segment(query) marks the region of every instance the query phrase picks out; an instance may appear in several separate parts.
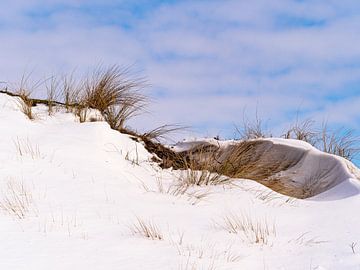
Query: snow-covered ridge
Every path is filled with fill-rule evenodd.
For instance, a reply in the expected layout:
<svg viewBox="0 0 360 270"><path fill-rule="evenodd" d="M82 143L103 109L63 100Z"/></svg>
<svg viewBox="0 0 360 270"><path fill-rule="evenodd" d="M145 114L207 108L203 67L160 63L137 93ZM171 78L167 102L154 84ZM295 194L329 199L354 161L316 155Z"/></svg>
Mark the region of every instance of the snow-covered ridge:
<svg viewBox="0 0 360 270"><path fill-rule="evenodd" d="M187 175L170 169L164 170L151 160L152 156L142 145L125 135L111 129L107 123L101 121L80 123L74 115L59 108L49 117L46 106L39 105L33 108L36 119L31 121L19 110L16 98L0 95L0 126L1 130L0 149L0 269L39 270L47 269L62 270L72 269L85 270L121 269L128 270L173 270L288 269L292 270L313 269L357 269L360 259L356 243L360 241L358 226L360 218L353 210L360 208L360 196L348 193L350 187L356 187L358 181L352 178L321 194L322 200L299 200L279 194L254 181L239 178L230 185L206 186L192 186L184 194L175 194L172 189ZM140 220L157 231L159 237L151 238L135 228ZM348 172L354 174L359 171L344 161L349 167ZM229 221L238 224L234 228L230 226ZM337 196L346 193L350 196ZM224 146L231 143L221 142Z"/></svg>

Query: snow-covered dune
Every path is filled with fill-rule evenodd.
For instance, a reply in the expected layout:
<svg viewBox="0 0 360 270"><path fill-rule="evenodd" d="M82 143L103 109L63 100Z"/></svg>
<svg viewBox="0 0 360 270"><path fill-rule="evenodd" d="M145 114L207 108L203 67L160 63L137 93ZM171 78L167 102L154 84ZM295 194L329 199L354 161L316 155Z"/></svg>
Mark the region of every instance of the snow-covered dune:
<svg viewBox="0 0 360 270"><path fill-rule="evenodd" d="M191 153L191 156L196 159L201 163L201 159L205 159L208 163L208 157L214 154L213 163L218 166L220 172L225 172L229 177L251 179L259 182L283 194L299 198L306 198L313 197L331 189L342 183L342 192L337 192L325 193L331 195L331 199L334 199L359 194L360 181L355 181L360 179L360 171L352 163L345 159L340 157L322 152L305 142L297 140L274 138L266 138L247 141L243 142L235 141L199 140L179 143L175 145L174 150L184 153ZM231 163L231 168L223 171L221 169L226 162ZM320 198L327 198L324 195ZM347 188L343 187L347 184Z"/></svg>
<svg viewBox="0 0 360 270"><path fill-rule="evenodd" d="M302 174L315 174L319 165L324 168L330 164L331 172L320 179L336 185L315 197L322 200L300 200L275 192L253 180L237 179L230 184L211 186L191 186L181 192L178 188L187 173L168 169L162 169L154 162L142 143L136 142L129 136L110 129L106 122L90 122L80 123L74 115L60 108L49 117L46 106L38 106L33 108L36 119L31 121L19 109L16 98L0 94L0 126L1 130L0 153L0 269L33 270L49 269L60 270L74 269L81 270L119 269L128 270L172 269L176 270L277 269L358 269L360 261L360 251L357 245L360 241L360 217L355 210L360 208L360 198L358 191L357 169L342 159L320 153L307 145L290 141L265 140L269 153L276 148L289 159L293 154L302 158L284 172L300 182ZM233 145L228 142L222 142L224 148ZM151 233L147 235L144 227Z"/></svg>

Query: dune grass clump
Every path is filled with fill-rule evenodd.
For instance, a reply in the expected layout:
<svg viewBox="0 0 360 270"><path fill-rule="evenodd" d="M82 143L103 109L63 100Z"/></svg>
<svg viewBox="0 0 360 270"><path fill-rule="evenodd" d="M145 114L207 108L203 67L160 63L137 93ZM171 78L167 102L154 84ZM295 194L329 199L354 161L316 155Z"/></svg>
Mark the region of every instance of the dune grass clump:
<svg viewBox="0 0 360 270"><path fill-rule="evenodd" d="M29 80L29 76L23 77L17 91L11 92L6 88L0 92L13 96L19 97L19 106L22 112L31 120L36 119L31 109L38 104L43 104L48 106L49 115L52 115L55 106L61 106L65 107L67 112L71 112L75 114L81 122L87 121L89 109L95 109L99 111L105 121L109 124L111 128L122 132L126 132L125 124L128 120L144 111L147 102L147 98L141 91L146 85L145 79L132 77L129 68L124 68L117 65L114 65L107 68L99 67L87 78L79 80L75 80L73 76L65 76L60 80L53 76L41 82L37 82L33 88L45 83L47 94L47 99L37 99L29 97L32 91L25 90ZM160 137L160 129L146 135L153 136L157 132ZM59 101L60 97L63 100Z"/></svg>
<svg viewBox="0 0 360 270"><path fill-rule="evenodd" d="M101 112L103 112L109 107L120 103L124 100L124 96L128 90L129 87L133 87L124 79L124 71L120 70L120 68L116 66L113 66L107 69L98 68L90 77L85 80L84 85L84 102L88 107L97 109Z"/></svg>
<svg viewBox="0 0 360 270"><path fill-rule="evenodd" d="M11 93L7 91L7 88L5 89L4 93L9 93L13 96L20 98L18 102L19 107L22 113L23 112L30 120L34 120L36 117L32 111L32 107L36 105L34 101L35 100L31 98L31 93L43 83L41 80L33 82L30 83L30 79L31 73L25 74L27 73L23 73L20 83L16 87L15 85L15 90Z"/></svg>
<svg viewBox="0 0 360 270"><path fill-rule="evenodd" d="M21 111L28 119L33 120L35 119L35 116L32 110L33 105L33 101L30 97L30 93L25 91L26 90L22 90L19 92L19 96L18 105Z"/></svg>
<svg viewBox="0 0 360 270"><path fill-rule="evenodd" d="M199 148L196 153L190 153L190 156L183 157L182 164L180 169L179 176L174 184L171 189L171 193L176 196L187 194L192 198L196 199L196 203L210 194L209 190L194 190L190 191L188 190L194 187L209 186L224 185L228 185L232 183L232 179L229 177L221 173L215 169L212 157L213 157L213 153L205 152L205 149Z"/></svg>
<svg viewBox="0 0 360 270"><path fill-rule="evenodd" d="M183 167L179 175L177 187L177 190L182 192L186 191L189 187L194 186L199 186L220 185L229 184L233 181L222 171L216 168L216 150L210 149L206 146L201 146L191 152L187 156L183 158Z"/></svg>
<svg viewBox="0 0 360 270"><path fill-rule="evenodd" d="M126 121L142 112L147 103L146 98L140 91L145 85L145 81L140 78L130 78L130 72L128 68L122 68L116 65L105 69L100 67L87 79L83 82L83 95L80 103L85 107L91 108L99 110L111 127L111 128L119 131L124 129L125 123Z"/></svg>
<svg viewBox="0 0 360 270"><path fill-rule="evenodd" d="M314 128L315 121L314 121L310 119L306 119L303 121L299 121L297 118L296 121L287 131L283 136L286 139L292 139L301 140L306 142L314 146L318 143L319 139L318 137L318 133Z"/></svg>
<svg viewBox="0 0 360 270"><path fill-rule="evenodd" d="M235 130L240 140L247 140L263 138L272 137L270 133L265 130L263 121L258 115L257 110L256 113L254 121L249 120L244 111L242 124L241 126L235 125Z"/></svg>
<svg viewBox="0 0 360 270"><path fill-rule="evenodd" d="M357 158L360 152L360 137L356 135L355 130L342 128L335 130L329 130L324 122L321 129L315 128L315 121L309 118L302 121L297 117L295 123L290 126L280 137L287 139L294 139L304 141L326 153L337 155L351 161ZM245 141L264 138L269 138L273 136L264 128L263 120L256 113L255 118L252 122L244 113L242 125L236 125L235 129L238 139Z"/></svg>
<svg viewBox="0 0 360 270"><path fill-rule="evenodd" d="M344 129L344 128L333 131L329 131L327 127L326 122L323 126L321 134L321 148L324 152L340 156L347 159L351 161L351 160L356 159L360 152L360 146L359 148L360 141L360 137L356 135L354 130L350 129Z"/></svg>

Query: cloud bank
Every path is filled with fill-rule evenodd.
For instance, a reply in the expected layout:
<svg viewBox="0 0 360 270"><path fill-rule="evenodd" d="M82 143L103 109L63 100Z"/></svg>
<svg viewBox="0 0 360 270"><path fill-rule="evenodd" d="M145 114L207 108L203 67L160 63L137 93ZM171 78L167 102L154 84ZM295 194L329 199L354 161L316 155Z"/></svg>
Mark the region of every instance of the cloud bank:
<svg viewBox="0 0 360 270"><path fill-rule="evenodd" d="M40 1L11 1L0 12L0 81L17 81L24 71L31 69L37 77L71 71L75 68L81 72L99 64L134 64L137 70L148 78L151 86L147 91L153 100L149 113L136 119L132 124L138 129L147 129L165 123L181 123L193 126L196 132L212 136L218 134L228 137L233 135L233 124L240 123L245 109L250 118L258 111L259 116L267 120L280 132L300 112L301 117L312 117L320 121L327 119L331 125L344 125L355 128L360 124L360 3L355 0L334 1L279 0L239 1L217 0L211 1L76 1L72 0Z"/></svg>

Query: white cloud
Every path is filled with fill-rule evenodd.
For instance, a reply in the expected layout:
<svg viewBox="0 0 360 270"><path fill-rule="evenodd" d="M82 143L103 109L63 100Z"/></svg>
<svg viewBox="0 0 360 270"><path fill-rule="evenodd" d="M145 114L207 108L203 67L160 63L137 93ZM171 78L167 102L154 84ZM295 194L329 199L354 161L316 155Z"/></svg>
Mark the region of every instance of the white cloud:
<svg viewBox="0 0 360 270"><path fill-rule="evenodd" d="M227 127L230 131L232 123L237 121L246 107L252 113L258 106L260 115L272 121L276 125L284 125L300 105L307 115L318 118L327 117L335 122L342 121L352 126L360 121L355 112L359 104L359 93L346 87L360 82L360 3L354 0L304 1L281 0L271 1L180 1L174 4L164 4L144 12L144 17L133 16L120 4L124 2L129 5L132 1L12 1L6 10L0 10L0 58L2 62L0 69L0 80L14 80L20 78L25 68L35 70L34 75L41 76L76 69L83 71L101 62L105 64L136 64L148 78L153 86L149 93L162 92L164 97L159 97L151 109L153 113L135 121L136 126L153 126L158 123L177 122L214 129ZM105 17L119 22L122 15L129 28L113 23L106 23ZM43 17L28 16L35 11L40 14L43 8L50 13ZM105 11L99 19L99 13L88 11L93 5ZM308 21L315 22L314 27L303 27ZM342 100L332 101L327 98L341 96ZM55 9L54 3L66 8ZM341 111L340 106L347 106Z"/></svg>

